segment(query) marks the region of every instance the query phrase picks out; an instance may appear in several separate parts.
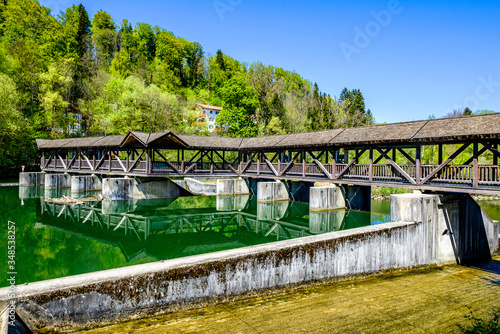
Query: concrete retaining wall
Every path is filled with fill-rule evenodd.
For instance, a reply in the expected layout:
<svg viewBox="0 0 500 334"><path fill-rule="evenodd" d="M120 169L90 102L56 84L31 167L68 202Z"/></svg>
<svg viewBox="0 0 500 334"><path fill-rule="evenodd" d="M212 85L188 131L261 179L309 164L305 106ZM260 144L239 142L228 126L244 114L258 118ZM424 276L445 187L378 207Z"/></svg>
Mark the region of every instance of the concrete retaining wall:
<svg viewBox="0 0 500 334"><path fill-rule="evenodd" d="M67 330L90 324L97 326L115 319L124 319L162 310L170 310L204 301L208 298L222 299L248 291L281 286L318 279L376 272L383 269L396 268L405 268L432 263L429 252L424 249L426 236L425 223L388 223L378 225L279 242L134 266L34 283L17 287L17 312L30 324L39 328ZM7 300L8 288L1 288L0 300Z"/></svg>
<svg viewBox="0 0 500 334"><path fill-rule="evenodd" d="M45 184L45 173L41 172L22 172L20 173L19 174L19 185L20 187L31 186L41 186Z"/></svg>

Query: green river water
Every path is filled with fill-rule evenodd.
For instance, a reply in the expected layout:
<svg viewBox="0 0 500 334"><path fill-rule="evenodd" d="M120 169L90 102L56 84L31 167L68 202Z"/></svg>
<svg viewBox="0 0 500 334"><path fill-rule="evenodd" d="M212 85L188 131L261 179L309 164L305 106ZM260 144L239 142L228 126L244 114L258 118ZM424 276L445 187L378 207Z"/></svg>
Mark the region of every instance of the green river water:
<svg viewBox="0 0 500 334"><path fill-rule="evenodd" d="M372 201L372 212L341 210L319 213L310 212L308 204L296 202L257 203L255 198L247 196L227 197L183 197L175 199L132 201L109 201L67 205L46 202L43 197L54 198L69 194L65 191L57 193L45 193L43 188L0 187L0 207L2 211L0 227L0 249L6 260L0 260L0 286L7 286L7 273L12 271L8 264L8 225L16 225L15 271L16 275L16 284L20 284L144 263L260 244L381 223L389 221L389 200ZM480 204L493 219L500 219L500 203L491 201Z"/></svg>

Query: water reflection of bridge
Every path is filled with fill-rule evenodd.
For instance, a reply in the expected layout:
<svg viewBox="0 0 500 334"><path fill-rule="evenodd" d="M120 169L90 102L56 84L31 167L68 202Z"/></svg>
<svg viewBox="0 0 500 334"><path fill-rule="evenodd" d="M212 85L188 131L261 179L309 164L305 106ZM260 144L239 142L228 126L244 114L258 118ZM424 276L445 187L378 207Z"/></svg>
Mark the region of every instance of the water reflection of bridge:
<svg viewBox="0 0 500 334"><path fill-rule="evenodd" d="M105 243L119 246L129 261L146 256L151 256L157 259L165 259L191 255L213 251L235 248L341 230L370 224L370 214L341 210L325 212L309 212L304 204L291 202L257 203L247 196L217 197L216 208L212 207L183 209L178 206L170 207L174 200L148 201L109 201L89 203L82 205L71 205L47 202L41 197L38 221L38 227L48 226L86 237L90 237Z"/></svg>

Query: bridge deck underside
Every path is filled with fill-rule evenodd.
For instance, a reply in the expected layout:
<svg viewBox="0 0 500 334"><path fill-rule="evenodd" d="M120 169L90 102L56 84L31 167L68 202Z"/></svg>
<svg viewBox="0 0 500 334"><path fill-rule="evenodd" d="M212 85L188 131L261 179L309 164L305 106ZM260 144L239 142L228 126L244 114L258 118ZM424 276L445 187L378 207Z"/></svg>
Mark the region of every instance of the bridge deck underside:
<svg viewBox="0 0 500 334"><path fill-rule="evenodd" d="M62 172L125 176L158 177L213 176L223 177L234 176L302 181L328 182L338 184L351 184L399 187L471 193L500 194L500 167L498 163L498 142L489 140L484 141L464 142L451 145L415 145L411 147L386 146L380 147L373 145L357 147L314 148L308 149L264 151L179 150L164 148L146 148L119 150L115 149L104 150L80 149L49 150L42 153L41 170L48 172Z"/></svg>

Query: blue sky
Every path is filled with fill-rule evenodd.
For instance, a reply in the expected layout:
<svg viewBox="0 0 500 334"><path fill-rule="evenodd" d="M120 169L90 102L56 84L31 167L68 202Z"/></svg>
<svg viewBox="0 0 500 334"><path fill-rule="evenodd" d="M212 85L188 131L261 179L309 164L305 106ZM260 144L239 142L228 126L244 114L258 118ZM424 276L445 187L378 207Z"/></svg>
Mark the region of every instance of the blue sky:
<svg viewBox="0 0 500 334"><path fill-rule="evenodd" d="M440 117L456 108L470 107L473 111L487 109L500 112L500 1L408 1L329 1L321 0L299 1L224 0L146 1L114 0L108 1L82 0L91 18L100 8L110 13L117 24L127 18L131 23L144 22L162 27L181 37L200 43L208 55L214 54L218 49L235 58L249 63L257 61L295 71L312 82L317 82L321 90L333 96L338 96L344 87L361 90L365 98L366 106L372 110L377 122L394 122L427 119L430 114ZM39 0L56 13L77 2L67 0Z"/></svg>

